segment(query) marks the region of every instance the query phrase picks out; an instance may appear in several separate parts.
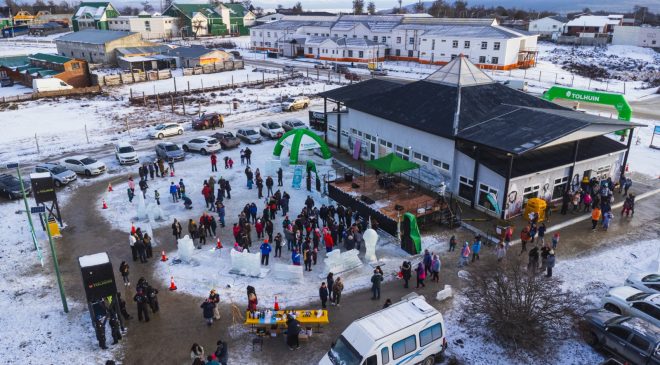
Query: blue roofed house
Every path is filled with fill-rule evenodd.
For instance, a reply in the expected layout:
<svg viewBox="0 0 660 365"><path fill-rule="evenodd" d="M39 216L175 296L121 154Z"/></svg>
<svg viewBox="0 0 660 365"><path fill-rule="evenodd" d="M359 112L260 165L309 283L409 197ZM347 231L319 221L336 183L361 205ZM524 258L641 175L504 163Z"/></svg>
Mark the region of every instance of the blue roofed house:
<svg viewBox="0 0 660 365"><path fill-rule="evenodd" d="M55 39L58 54L62 56L87 60L90 63L113 65L117 65L116 49L122 47L129 47L152 46L156 44L143 40L141 34L132 32L89 29L79 31L67 34L59 37Z"/></svg>

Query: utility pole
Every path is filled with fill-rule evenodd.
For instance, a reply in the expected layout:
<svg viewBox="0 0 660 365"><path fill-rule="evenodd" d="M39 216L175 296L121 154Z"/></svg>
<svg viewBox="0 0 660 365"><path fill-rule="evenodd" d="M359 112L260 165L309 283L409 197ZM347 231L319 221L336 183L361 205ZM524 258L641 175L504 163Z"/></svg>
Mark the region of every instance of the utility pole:
<svg viewBox="0 0 660 365"><path fill-rule="evenodd" d="M7 169L15 168L16 170L18 179L20 183L22 197L24 202L25 207L31 232L32 239L40 261L43 267L43 258L38 243L37 243L35 231L27 199L27 195L25 191L23 180L22 180L18 163L11 163L6 165Z"/></svg>
<svg viewBox="0 0 660 365"><path fill-rule="evenodd" d="M45 208L44 206L39 206L31 208L31 212L35 213L39 213L40 218L43 224L45 225L49 241L50 248L59 289L64 312L67 313L69 312L68 306L65 294L62 280L61 275L59 268L58 260L50 229L48 222L48 219L46 219Z"/></svg>

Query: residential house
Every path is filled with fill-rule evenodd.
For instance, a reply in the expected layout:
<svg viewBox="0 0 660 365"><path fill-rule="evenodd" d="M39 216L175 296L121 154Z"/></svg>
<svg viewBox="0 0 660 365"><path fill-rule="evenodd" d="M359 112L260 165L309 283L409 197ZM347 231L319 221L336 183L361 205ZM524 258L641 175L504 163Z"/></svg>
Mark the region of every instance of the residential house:
<svg viewBox="0 0 660 365"><path fill-rule="evenodd" d="M256 22L256 16L241 3L221 3L215 10L222 15L222 21L227 27L227 31L232 35L249 35L249 27L253 26Z"/></svg>
<svg viewBox="0 0 660 365"><path fill-rule="evenodd" d="M213 35L223 35L228 33L228 29L222 20L222 15L217 12L211 4L197 3L173 3L163 11L163 15L179 19L177 26L180 31L189 36L196 35L196 36Z"/></svg>
<svg viewBox="0 0 660 365"><path fill-rule="evenodd" d="M90 77L88 65L86 61L52 54L37 53L29 56L23 56L9 57L0 59L0 74L11 77L14 81L32 87L32 79L54 77L62 80L75 87L85 87L90 86Z"/></svg>
<svg viewBox="0 0 660 365"><path fill-rule="evenodd" d="M564 29L564 34L571 36L575 36L583 38L607 38L611 39L615 27L621 25L623 20L623 15L609 15L605 16L583 15L567 22Z"/></svg>
<svg viewBox="0 0 660 365"><path fill-rule="evenodd" d="M564 25L568 22L568 18L557 15L552 15L554 16L550 16L530 21L529 24L528 31L543 37L550 37L554 34L561 34L563 31Z"/></svg>
<svg viewBox="0 0 660 365"><path fill-rule="evenodd" d="M171 48L165 45L156 45L152 46L132 47L121 47L116 49L117 57L117 62L120 68L127 70L139 70L143 71L169 69L176 66L176 61L174 57L166 55L166 54Z"/></svg>
<svg viewBox="0 0 660 365"><path fill-rule="evenodd" d="M87 60L90 63L94 63L110 65L117 65L116 49L122 47L128 47L151 46L155 44L142 39L141 34L132 32L90 29L86 29L61 36L55 39L58 54L63 56Z"/></svg>
<svg viewBox="0 0 660 365"><path fill-rule="evenodd" d="M152 15L143 11L139 16L120 16L108 21L109 29L141 33L143 39L170 39L178 35L178 18L168 16L164 16L157 13Z"/></svg>
<svg viewBox="0 0 660 365"><path fill-rule="evenodd" d="M646 26L616 26L613 33L612 44L615 45L629 45L659 49L660 49L660 27Z"/></svg>
<svg viewBox="0 0 660 365"><path fill-rule="evenodd" d="M209 49L200 45L190 45L192 46L174 48L169 50L164 54L174 59L176 63L176 67L185 67L187 68L222 62L233 59L232 55L227 52L221 50Z"/></svg>
<svg viewBox="0 0 660 365"><path fill-rule="evenodd" d="M616 180L627 160L630 146L605 135L619 130L634 128L643 125L582 113L507 87L492 79L464 56L459 56L425 79L416 81L387 78L376 78L318 94L324 99L327 122L326 140L329 144L350 152L357 148L360 158L367 160L379 158L391 153L420 165L421 170L413 175L433 187L442 184L457 198L490 215L505 219L522 214L525 202L535 196L550 201L561 200L564 192L577 190L583 177L612 178ZM490 200L491 196L502 209L500 214Z"/></svg>
<svg viewBox="0 0 660 365"><path fill-rule="evenodd" d="M109 29L108 22L109 19L116 18L120 15L119 11L109 2L81 2L72 18L72 27L75 32L84 29L96 29L107 30Z"/></svg>

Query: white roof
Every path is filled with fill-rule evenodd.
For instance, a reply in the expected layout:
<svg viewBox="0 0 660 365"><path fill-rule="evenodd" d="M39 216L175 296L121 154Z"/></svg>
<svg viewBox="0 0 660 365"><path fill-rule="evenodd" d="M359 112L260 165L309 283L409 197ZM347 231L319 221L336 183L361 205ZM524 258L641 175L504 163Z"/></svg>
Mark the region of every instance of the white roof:
<svg viewBox="0 0 660 365"><path fill-rule="evenodd" d="M106 252L102 252L96 254L88 255L79 257L79 263L81 268L95 266L111 262Z"/></svg>
<svg viewBox="0 0 660 365"><path fill-rule="evenodd" d="M437 310L426 302L423 297L416 297L409 300L399 302L394 304L389 307L357 320L350 324L342 334L351 345L361 354L363 354L370 350L375 341L393 334L401 329L417 323L440 313Z"/></svg>
<svg viewBox="0 0 660 365"><path fill-rule="evenodd" d="M36 173L36 172L30 174L30 179L51 178L51 173L49 172L44 172Z"/></svg>
<svg viewBox="0 0 660 365"><path fill-rule="evenodd" d="M601 27L610 24L619 24L622 19L613 19L608 16L597 16L587 15L585 16L581 16L566 23L567 26L574 26L597 27Z"/></svg>
<svg viewBox="0 0 660 365"><path fill-rule="evenodd" d="M437 71L428 76L425 81L433 82L453 86L469 86L494 83L492 79L461 54Z"/></svg>

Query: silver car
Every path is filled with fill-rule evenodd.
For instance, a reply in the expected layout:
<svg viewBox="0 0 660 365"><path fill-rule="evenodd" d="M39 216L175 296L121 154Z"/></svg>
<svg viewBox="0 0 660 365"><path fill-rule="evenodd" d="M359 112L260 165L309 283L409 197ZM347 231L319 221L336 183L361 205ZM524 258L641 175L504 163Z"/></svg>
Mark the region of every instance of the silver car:
<svg viewBox="0 0 660 365"><path fill-rule="evenodd" d="M239 129L237 132L237 137L247 143L253 144L258 143L262 141L262 139L259 133L253 129L247 128L243 128L245 129Z"/></svg>
<svg viewBox="0 0 660 365"><path fill-rule="evenodd" d="M35 172L41 173L48 172L50 173L54 181L55 186L58 187L68 184L73 181L77 180L77 176L75 172L59 164L55 163L43 163L35 166Z"/></svg>
<svg viewBox="0 0 660 365"><path fill-rule="evenodd" d="M660 294L660 273L644 272L639 273L632 273L625 281L625 285L633 287L644 292L656 294Z"/></svg>
<svg viewBox="0 0 660 365"><path fill-rule="evenodd" d="M160 143L156 145L155 149L157 156L167 161L171 159L175 161L180 161L185 159L185 152L177 145L173 143L169 142L163 142L165 143Z"/></svg>
<svg viewBox="0 0 660 365"><path fill-rule="evenodd" d="M660 327L660 294L655 294L645 293L632 287L626 286L611 288L608 293L602 298L602 304L604 309L615 313L643 319L655 325Z"/></svg>

